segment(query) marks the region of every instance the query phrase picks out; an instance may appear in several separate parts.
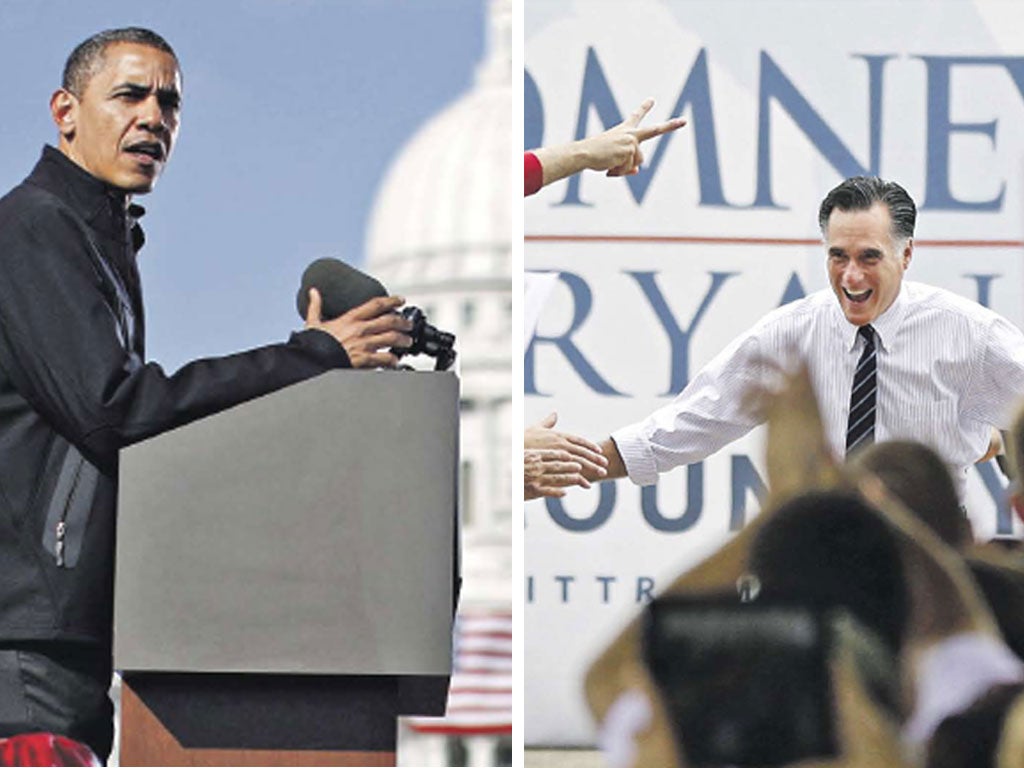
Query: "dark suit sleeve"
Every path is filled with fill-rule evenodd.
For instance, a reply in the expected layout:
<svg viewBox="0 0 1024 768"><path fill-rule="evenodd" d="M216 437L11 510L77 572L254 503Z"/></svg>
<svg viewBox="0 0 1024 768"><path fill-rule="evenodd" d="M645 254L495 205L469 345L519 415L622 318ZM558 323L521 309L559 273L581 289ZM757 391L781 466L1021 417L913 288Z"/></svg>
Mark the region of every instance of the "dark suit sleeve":
<svg viewBox="0 0 1024 768"><path fill-rule="evenodd" d="M157 363L134 364L119 335L116 317L105 294L103 280L93 262L79 223L60 207L44 207L18 217L6 216L0 221L0 364L23 396L54 428L102 467L114 464L118 448L335 368L351 366L343 347L324 331L308 330L293 334L288 341L229 356L194 361L169 376Z"/></svg>

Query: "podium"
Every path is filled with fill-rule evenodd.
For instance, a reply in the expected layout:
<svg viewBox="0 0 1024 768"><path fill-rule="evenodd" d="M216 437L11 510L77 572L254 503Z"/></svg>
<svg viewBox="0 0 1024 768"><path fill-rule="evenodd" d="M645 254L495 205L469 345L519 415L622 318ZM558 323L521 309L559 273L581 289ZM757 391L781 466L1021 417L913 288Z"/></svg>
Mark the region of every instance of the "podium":
<svg viewBox="0 0 1024 768"><path fill-rule="evenodd" d="M273 393L128 448L121 453L115 580L114 665L122 674L121 765L394 765L398 715L443 715L452 659L452 626L457 576L456 474L458 458L458 379L451 373L384 371L335 371Z"/></svg>

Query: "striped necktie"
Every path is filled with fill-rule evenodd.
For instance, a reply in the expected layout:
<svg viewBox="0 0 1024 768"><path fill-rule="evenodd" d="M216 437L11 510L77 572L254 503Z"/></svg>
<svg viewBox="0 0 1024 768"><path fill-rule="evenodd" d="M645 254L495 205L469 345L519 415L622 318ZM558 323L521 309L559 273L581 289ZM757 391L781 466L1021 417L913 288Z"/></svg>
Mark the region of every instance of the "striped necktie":
<svg viewBox="0 0 1024 768"><path fill-rule="evenodd" d="M848 455L860 445L869 445L874 442L877 380L876 373L876 356L875 333L871 325L865 325L858 328L858 333L864 340L864 350L858 362L853 381L846 441L846 454Z"/></svg>

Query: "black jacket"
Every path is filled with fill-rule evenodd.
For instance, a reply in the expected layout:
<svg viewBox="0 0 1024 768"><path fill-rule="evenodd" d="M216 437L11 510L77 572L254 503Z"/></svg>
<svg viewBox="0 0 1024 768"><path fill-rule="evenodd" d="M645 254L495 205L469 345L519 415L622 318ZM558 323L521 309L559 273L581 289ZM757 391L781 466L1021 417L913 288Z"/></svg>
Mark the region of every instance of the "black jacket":
<svg viewBox="0 0 1024 768"><path fill-rule="evenodd" d="M288 342L222 358L195 361L170 376L144 356L142 297L135 257L143 237L135 218L144 212L137 206L125 207L125 195L96 179L50 146L27 179L0 200L0 642L51 639L110 644L118 451L121 447L334 368L350 366L343 348L330 335L313 330L293 334Z"/></svg>

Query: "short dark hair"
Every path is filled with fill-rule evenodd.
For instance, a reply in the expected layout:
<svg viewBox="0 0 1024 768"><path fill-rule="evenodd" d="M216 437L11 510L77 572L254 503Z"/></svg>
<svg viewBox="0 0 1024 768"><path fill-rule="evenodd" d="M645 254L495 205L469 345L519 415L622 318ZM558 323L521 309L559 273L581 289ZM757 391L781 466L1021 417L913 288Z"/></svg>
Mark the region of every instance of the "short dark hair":
<svg viewBox="0 0 1024 768"><path fill-rule="evenodd" d="M948 466L934 450L918 442L899 440L877 443L857 454L850 463L863 468L878 477L890 492L916 516L924 522L948 545L958 550L970 543L971 531L965 515L960 506L958 496Z"/></svg>
<svg viewBox="0 0 1024 768"><path fill-rule="evenodd" d="M903 187L893 181L886 181L877 177L857 176L847 179L831 190L822 201L819 211L818 222L822 235L826 234L830 216L835 209L845 211L870 209L876 202L886 204L891 217L893 238L898 241L913 237L916 220L916 207L913 200Z"/></svg>
<svg viewBox="0 0 1024 768"><path fill-rule="evenodd" d="M1024 603L1024 575L1014 567L985 561L983 555L967 559L968 567L993 614L1006 645L1020 658L1024 660L1024 617L1020 608Z"/></svg>
<svg viewBox="0 0 1024 768"><path fill-rule="evenodd" d="M812 492L795 498L777 509L756 536L751 548L748 565L761 584L761 597L788 600L820 609L846 609L866 627L875 632L893 653L900 653L910 600L899 542L889 524L860 498L848 492Z"/></svg>
<svg viewBox="0 0 1024 768"><path fill-rule="evenodd" d="M127 27L102 31L93 35L75 47L66 61L62 78L62 87L76 96L81 96L90 80L102 66L107 46L118 43L133 43L152 47L168 53L177 61L177 57L173 49L165 39L153 31L138 27Z"/></svg>

